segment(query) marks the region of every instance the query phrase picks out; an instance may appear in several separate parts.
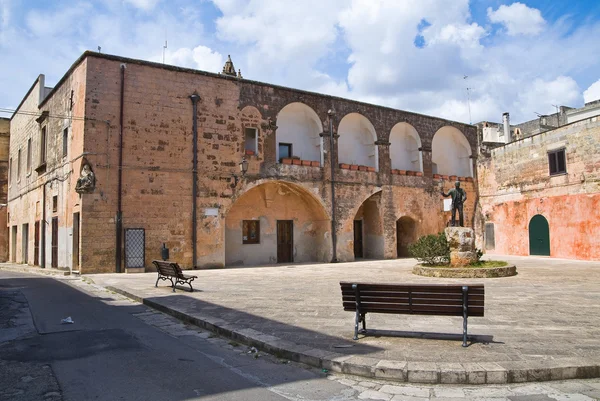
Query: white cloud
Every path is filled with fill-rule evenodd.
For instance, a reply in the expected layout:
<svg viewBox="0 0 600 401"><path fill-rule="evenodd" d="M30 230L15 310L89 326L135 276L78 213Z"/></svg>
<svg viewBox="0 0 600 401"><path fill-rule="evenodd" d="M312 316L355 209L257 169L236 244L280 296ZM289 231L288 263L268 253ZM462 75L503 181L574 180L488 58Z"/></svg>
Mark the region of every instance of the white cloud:
<svg viewBox="0 0 600 401"><path fill-rule="evenodd" d="M200 45L193 49L187 48L180 48L172 52L167 52L166 57L166 63L184 67L193 68L215 73L220 72L225 62L224 57L218 52L214 51L207 47Z"/></svg>
<svg viewBox="0 0 600 401"><path fill-rule="evenodd" d="M137 8L141 9L145 11L151 11L156 5L160 0L124 0L124 2L129 4Z"/></svg>
<svg viewBox="0 0 600 401"><path fill-rule="evenodd" d="M539 10L534 8L531 8L521 3L517 2L508 6L502 5L494 12L491 7L487 9L487 13L489 20L493 23L503 24L506 27L508 35L514 36L517 35L536 35L542 32L546 23Z"/></svg>
<svg viewBox="0 0 600 401"><path fill-rule="evenodd" d="M534 119L534 113L549 114L556 112L555 105L567 105L576 104L581 102L581 92L579 87L575 80L570 77L560 76L555 79L550 81L546 81L542 79L536 79L528 85L521 88L516 104L521 110L526 110L531 114L529 119Z"/></svg>
<svg viewBox="0 0 600 401"><path fill-rule="evenodd" d="M586 90L585 90L583 94L585 104L596 100L600 100L600 80L599 80L594 83Z"/></svg>

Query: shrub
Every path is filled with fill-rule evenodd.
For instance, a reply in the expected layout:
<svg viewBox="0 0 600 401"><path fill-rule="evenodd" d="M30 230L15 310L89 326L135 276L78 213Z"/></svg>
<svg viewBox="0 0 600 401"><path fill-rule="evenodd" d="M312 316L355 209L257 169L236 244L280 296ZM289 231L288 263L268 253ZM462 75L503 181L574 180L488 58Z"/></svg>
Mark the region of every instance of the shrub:
<svg viewBox="0 0 600 401"><path fill-rule="evenodd" d="M415 243L408 246L408 250L411 256L415 258L424 265L448 264L450 260L450 251L448 243L444 233L437 234L433 234L420 237Z"/></svg>

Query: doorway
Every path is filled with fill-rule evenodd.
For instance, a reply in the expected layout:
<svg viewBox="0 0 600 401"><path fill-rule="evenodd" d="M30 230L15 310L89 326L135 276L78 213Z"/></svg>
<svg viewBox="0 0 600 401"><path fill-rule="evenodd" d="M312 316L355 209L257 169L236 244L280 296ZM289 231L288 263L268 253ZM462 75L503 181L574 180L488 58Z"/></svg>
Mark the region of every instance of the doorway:
<svg viewBox="0 0 600 401"><path fill-rule="evenodd" d="M293 263L293 220L277 220L277 263Z"/></svg>
<svg viewBox="0 0 600 401"><path fill-rule="evenodd" d="M354 220L354 255L355 259L364 257L363 250L363 220Z"/></svg>
<svg viewBox="0 0 600 401"><path fill-rule="evenodd" d="M397 246L397 257L409 257L408 246L416 241L416 222L411 217L404 216L397 220L396 226Z"/></svg>
<svg viewBox="0 0 600 401"><path fill-rule="evenodd" d="M52 217L52 226L51 249L51 267L56 268L58 267L58 217Z"/></svg>
<svg viewBox="0 0 600 401"><path fill-rule="evenodd" d="M541 215L535 215L531 220L529 224L529 239L530 255L546 256L550 256L550 246L549 225L547 219Z"/></svg>
<svg viewBox="0 0 600 401"><path fill-rule="evenodd" d="M34 224L34 265L40 266L39 256L40 242L39 244L40 238L40 221L36 221Z"/></svg>
<svg viewBox="0 0 600 401"><path fill-rule="evenodd" d="M22 227L22 263L24 264L28 264L28 224L23 224Z"/></svg>
<svg viewBox="0 0 600 401"><path fill-rule="evenodd" d="M73 214L73 243L72 262L73 270L79 270L79 255L80 233L80 213L78 212Z"/></svg>
<svg viewBox="0 0 600 401"><path fill-rule="evenodd" d="M12 226L11 241L11 262L16 263L17 242L17 226L15 225L16 226Z"/></svg>

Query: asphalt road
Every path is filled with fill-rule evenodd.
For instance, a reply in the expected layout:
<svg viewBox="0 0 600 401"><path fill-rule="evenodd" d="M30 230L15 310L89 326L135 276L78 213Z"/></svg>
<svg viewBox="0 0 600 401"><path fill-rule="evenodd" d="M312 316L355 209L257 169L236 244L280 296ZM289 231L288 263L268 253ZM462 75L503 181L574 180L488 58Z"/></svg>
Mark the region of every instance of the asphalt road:
<svg viewBox="0 0 600 401"><path fill-rule="evenodd" d="M20 401L25 400L145 400L337 400L354 400L352 389L335 381L327 380L322 373L267 356L256 358L247 352L247 348L182 325L142 305L114 298L106 291L87 291L85 282L0 271L0 400ZM61 319L70 316L75 324L61 324Z"/></svg>

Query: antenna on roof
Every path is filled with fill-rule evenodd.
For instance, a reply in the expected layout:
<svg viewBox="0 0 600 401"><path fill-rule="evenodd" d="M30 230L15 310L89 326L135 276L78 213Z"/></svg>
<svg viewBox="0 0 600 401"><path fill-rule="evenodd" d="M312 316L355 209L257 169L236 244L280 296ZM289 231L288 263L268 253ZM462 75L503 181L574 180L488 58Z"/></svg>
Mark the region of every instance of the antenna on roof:
<svg viewBox="0 0 600 401"><path fill-rule="evenodd" d="M165 29L165 43L163 47L163 65L165 62L165 54L167 47L167 32Z"/></svg>

